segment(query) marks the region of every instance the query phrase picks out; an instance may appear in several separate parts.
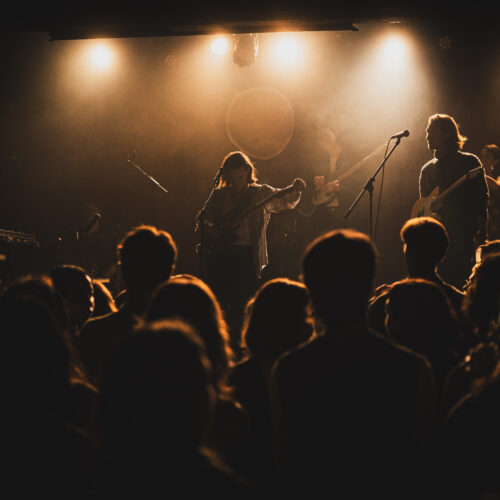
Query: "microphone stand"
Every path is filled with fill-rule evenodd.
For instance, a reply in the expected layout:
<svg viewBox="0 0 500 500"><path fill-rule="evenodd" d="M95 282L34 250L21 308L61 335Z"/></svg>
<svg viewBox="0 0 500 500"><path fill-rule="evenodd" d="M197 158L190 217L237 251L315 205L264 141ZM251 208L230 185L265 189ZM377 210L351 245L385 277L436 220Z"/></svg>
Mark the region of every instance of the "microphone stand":
<svg viewBox="0 0 500 500"><path fill-rule="evenodd" d="M208 197L203 204L201 209L198 213L196 217L196 223L194 231L198 231L200 228L200 242L195 249L200 256L200 275L203 280L206 280L207 277L206 272L206 259L207 251L205 243L205 225L204 221L207 213L206 208L208 204L211 200L213 196L217 186L219 182L220 177L222 173L220 167L217 173L213 180L213 186L211 191Z"/></svg>
<svg viewBox="0 0 500 500"><path fill-rule="evenodd" d="M368 192L370 197L369 218L369 235L371 239L373 236L373 193L374 187L373 185L376 177L379 172L384 166L386 162L392 154L401 141L401 137L397 137L395 142L392 148L383 160L371 177L369 178L349 209L345 212L344 219L347 219L361 199L365 192Z"/></svg>
<svg viewBox="0 0 500 500"><path fill-rule="evenodd" d="M157 181L150 175L143 170L142 168L129 158L128 158L127 162L134 166L137 170L151 181L160 188L163 192L168 194L168 191Z"/></svg>

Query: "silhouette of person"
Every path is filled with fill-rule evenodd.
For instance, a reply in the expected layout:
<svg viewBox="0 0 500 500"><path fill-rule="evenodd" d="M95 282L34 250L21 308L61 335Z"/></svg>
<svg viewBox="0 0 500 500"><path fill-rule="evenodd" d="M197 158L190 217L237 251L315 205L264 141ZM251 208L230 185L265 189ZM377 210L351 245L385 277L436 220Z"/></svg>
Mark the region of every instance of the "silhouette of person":
<svg viewBox="0 0 500 500"><path fill-rule="evenodd" d="M93 282L91 277L87 274L83 268L73 265L63 265L52 269L49 273L49 275L56 290L60 293L64 300L68 311L72 335L77 335L83 325L91 316L95 306Z"/></svg>
<svg viewBox="0 0 500 500"><path fill-rule="evenodd" d="M277 460L283 469L285 491L307 494L308 498L321 498L332 495L355 497L378 494L400 496L406 482L414 471L407 469L406 459L415 460L431 446L434 436L436 416L436 398L433 372L426 358L369 330L366 315L376 264L376 250L369 237L353 230L338 230L327 233L313 241L306 251L302 265L304 282L310 294L310 307L318 334L317 338L279 358L271 378L271 408ZM424 472L420 469L421 483L425 482Z"/></svg>
<svg viewBox="0 0 500 500"><path fill-rule="evenodd" d="M483 170L480 174L464 182L443 200L438 210L438 216L448 231L450 243L446 257L439 267L440 273L445 280L461 289L471 270L475 254L475 248L487 238L487 215L488 191ZM441 194L471 170L481 167L481 162L475 155L461 151L467 138L460 134L458 124L450 115L436 114L429 117L427 129L427 141L429 149L434 152L434 158L422 167L419 180L420 197L428 197L437 186Z"/></svg>
<svg viewBox="0 0 500 500"><path fill-rule="evenodd" d="M204 228L209 240L203 252L207 257L207 276L203 277L215 292L226 314L230 329L234 350L240 345L240 332L245 304L255 291L259 277L268 263L268 256L266 230L272 213L293 208L299 203L301 194L306 185L300 178L293 181L293 189L280 196L280 190L265 184L258 184L254 165L248 156L240 151L234 151L225 156L219 169L217 185L205 207ZM254 210L258 203L263 201L272 195L276 196Z"/></svg>
<svg viewBox="0 0 500 500"><path fill-rule="evenodd" d="M497 145L493 144L488 144L483 147L480 154L480 158L486 174L496 180L500 177L500 149Z"/></svg>
<svg viewBox="0 0 500 500"><path fill-rule="evenodd" d="M71 356L59 321L44 302L33 295L24 294L7 290L0 298L0 322L2 329L2 345L1 356L2 376L3 416L2 450L9 458L5 465L3 487L5 491L15 491L16 496L26 498L41 494L53 498L65 498L69 496L85 497L91 489L89 461L91 446L88 436L65 419L68 391L71 385Z"/></svg>
<svg viewBox="0 0 500 500"><path fill-rule="evenodd" d="M92 317L96 317L105 315L118 310L115 301L111 292L102 280L96 279L92 280L94 291L94 300L95 304L92 313Z"/></svg>
<svg viewBox="0 0 500 500"><path fill-rule="evenodd" d="M429 360L434 371L439 396L441 396L445 380L450 370L462 360L457 348L459 344L459 323L449 301L439 286L432 282L421 279L408 279L392 284L387 295L386 308L386 326L387 334L397 342L423 355Z"/></svg>
<svg viewBox="0 0 500 500"><path fill-rule="evenodd" d="M473 391L496 370L496 365L499 358L498 351L499 344L497 335L499 319L500 279L500 253L486 253L485 257L475 267L463 303L463 314L471 332L468 352L460 364L451 371L445 385L445 408L450 409L463 397L469 392Z"/></svg>
<svg viewBox="0 0 500 500"><path fill-rule="evenodd" d="M250 416L252 433L252 445L247 457L246 474L255 482L267 490L272 489L275 485L275 472L273 463L271 421L269 411L269 382L272 367L278 358L286 352L297 347L310 339L313 334L312 326L307 320L307 312L308 294L305 286L301 283L284 278L276 278L265 283L247 305L242 335L243 350L246 354L246 358L231 369L230 382L234 389L234 396L243 406Z"/></svg>
<svg viewBox="0 0 500 500"><path fill-rule="evenodd" d="M137 495L141 497L164 496L175 498L196 498L204 496L209 492L217 498L225 499L242 498L261 498L250 485L238 477L228 467L221 464L205 448L207 434L215 411L215 392L210 364L203 342L189 325L179 320L164 320L143 325L115 346L104 366L102 380L102 394L98 417L102 455L98 486L98 498Z"/></svg>
<svg viewBox="0 0 500 500"><path fill-rule="evenodd" d="M432 217L418 217L407 220L400 231L400 237L403 244L403 251L409 278L417 278L430 281L438 285L446 295L459 319L462 317L461 310L464 293L442 279L437 271L438 265L445 257L449 244L448 234L443 224ZM371 300L369 307L369 318L371 327L380 333L385 333L385 302L389 288L386 284Z"/></svg>
<svg viewBox="0 0 500 500"><path fill-rule="evenodd" d="M114 342L130 333L140 317L145 313L152 295L159 284L169 279L174 269L177 257L177 246L169 233L151 226L139 226L128 233L118 246L118 261L126 286L126 298L122 307L117 311L98 318L90 319L83 328L78 338L78 348L82 359L90 376L97 384L99 369L102 361Z"/></svg>
<svg viewBox="0 0 500 500"><path fill-rule="evenodd" d="M217 399L216 410L213 427L210 436L210 442L215 449L229 461L233 463L239 460L248 444L249 434L249 424L247 414L233 398L231 388L228 383L229 370L234 361L234 355L229 344L229 336L220 305L209 286L200 279L193 276L185 277L175 276L159 287L153 296L149 310L145 317L147 321L171 318L179 318L186 322L194 327L205 344L208 357L211 362Z"/></svg>
<svg viewBox="0 0 500 500"><path fill-rule="evenodd" d="M488 144L483 147L480 154L481 161L485 170L489 193L488 216L488 239L496 239L500 238L500 148L494 144Z"/></svg>

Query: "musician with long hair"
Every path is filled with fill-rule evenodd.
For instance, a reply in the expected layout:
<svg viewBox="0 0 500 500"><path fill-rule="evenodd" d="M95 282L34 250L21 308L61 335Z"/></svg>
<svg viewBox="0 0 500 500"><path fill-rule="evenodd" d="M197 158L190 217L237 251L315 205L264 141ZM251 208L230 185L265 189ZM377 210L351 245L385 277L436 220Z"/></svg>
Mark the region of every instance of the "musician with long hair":
<svg viewBox="0 0 500 500"><path fill-rule="evenodd" d="M445 114L434 114L429 118L426 133L428 146L435 156L422 167L419 182L420 198L430 197L437 188L438 195L442 195L447 190L446 197L441 196L435 215L444 225L450 237L450 243L446 257L439 267L440 276L457 287L462 288L472 268L476 247L487 238L487 214L488 190L480 160L477 156L461 151L467 138L460 133L458 125L454 118Z"/></svg>
<svg viewBox="0 0 500 500"><path fill-rule="evenodd" d="M282 190L263 184L258 184L254 164L247 155L240 151L234 151L225 156L219 169L216 187L206 206L205 225L207 239L205 251L207 255L207 274L205 278L216 294L225 312L231 331L231 338L238 344L244 306L257 288L258 279L268 262L266 231L272 213L294 208L298 203L305 184L303 180L297 178L288 189Z"/></svg>

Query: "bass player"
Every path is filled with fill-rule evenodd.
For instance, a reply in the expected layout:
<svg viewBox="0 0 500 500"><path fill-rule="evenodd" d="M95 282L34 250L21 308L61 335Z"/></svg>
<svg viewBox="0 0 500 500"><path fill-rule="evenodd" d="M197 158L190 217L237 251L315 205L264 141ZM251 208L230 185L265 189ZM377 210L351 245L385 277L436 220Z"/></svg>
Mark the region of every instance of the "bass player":
<svg viewBox="0 0 500 500"><path fill-rule="evenodd" d="M484 242L487 236L487 217L488 189L482 168L479 175L471 176L443 200L434 216L444 224L450 237L450 243L446 257L439 267L439 272L445 280L460 288L462 288L471 270L474 260L476 247ZM473 170L482 166L478 157L470 153L463 152L462 148L467 138L460 134L458 125L454 118L445 114L435 114L429 117L426 133L428 148L434 153L434 157L422 167L419 180L419 190L421 198L429 197L436 187L441 194Z"/></svg>

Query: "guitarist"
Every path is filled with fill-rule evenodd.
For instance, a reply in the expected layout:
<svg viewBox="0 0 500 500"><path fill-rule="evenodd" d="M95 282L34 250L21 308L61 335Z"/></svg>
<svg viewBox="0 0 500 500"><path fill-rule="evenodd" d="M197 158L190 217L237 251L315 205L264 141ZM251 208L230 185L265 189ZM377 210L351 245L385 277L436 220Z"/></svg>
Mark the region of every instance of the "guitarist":
<svg viewBox="0 0 500 500"><path fill-rule="evenodd" d="M446 256L438 270L445 280L461 289L471 271L475 254L475 248L487 238L487 216L488 190L483 171L481 175L477 175L464 182L447 197L437 209L436 217L446 226L450 239L450 245ZM426 133L427 143L430 150L434 152L434 158L422 167L419 180L420 198L428 197L437 186L441 193L470 171L482 165L477 156L461 151L467 138L460 134L458 125L452 116L444 114L435 114L429 118Z"/></svg>
<svg viewBox="0 0 500 500"><path fill-rule="evenodd" d="M221 303L233 332L232 339L238 338L245 304L257 289L257 281L268 262L266 231L272 213L294 208L300 201L301 193L305 188L304 180L298 179L284 192L265 184L258 184L254 165L248 156L240 151L235 151L226 155L219 170L216 188L206 206L205 227L209 242L207 246L207 281L213 289ZM269 201L259 206L258 202L264 202L269 197Z"/></svg>
<svg viewBox="0 0 500 500"><path fill-rule="evenodd" d="M487 144L481 149L480 158L485 170L489 193L488 218L488 236L489 240L500 239L500 149L498 145L492 144Z"/></svg>
<svg viewBox="0 0 500 500"><path fill-rule="evenodd" d="M336 179L338 158L341 152L341 147L338 145L335 134L330 129L326 127L318 129L317 140L318 144L328 155L328 165L327 180L324 175L314 175L313 184L314 189L312 202L313 208L311 212L314 234L312 239L326 231L338 227L340 222L334 208L339 206L339 201L337 195L340 189L340 182Z"/></svg>

